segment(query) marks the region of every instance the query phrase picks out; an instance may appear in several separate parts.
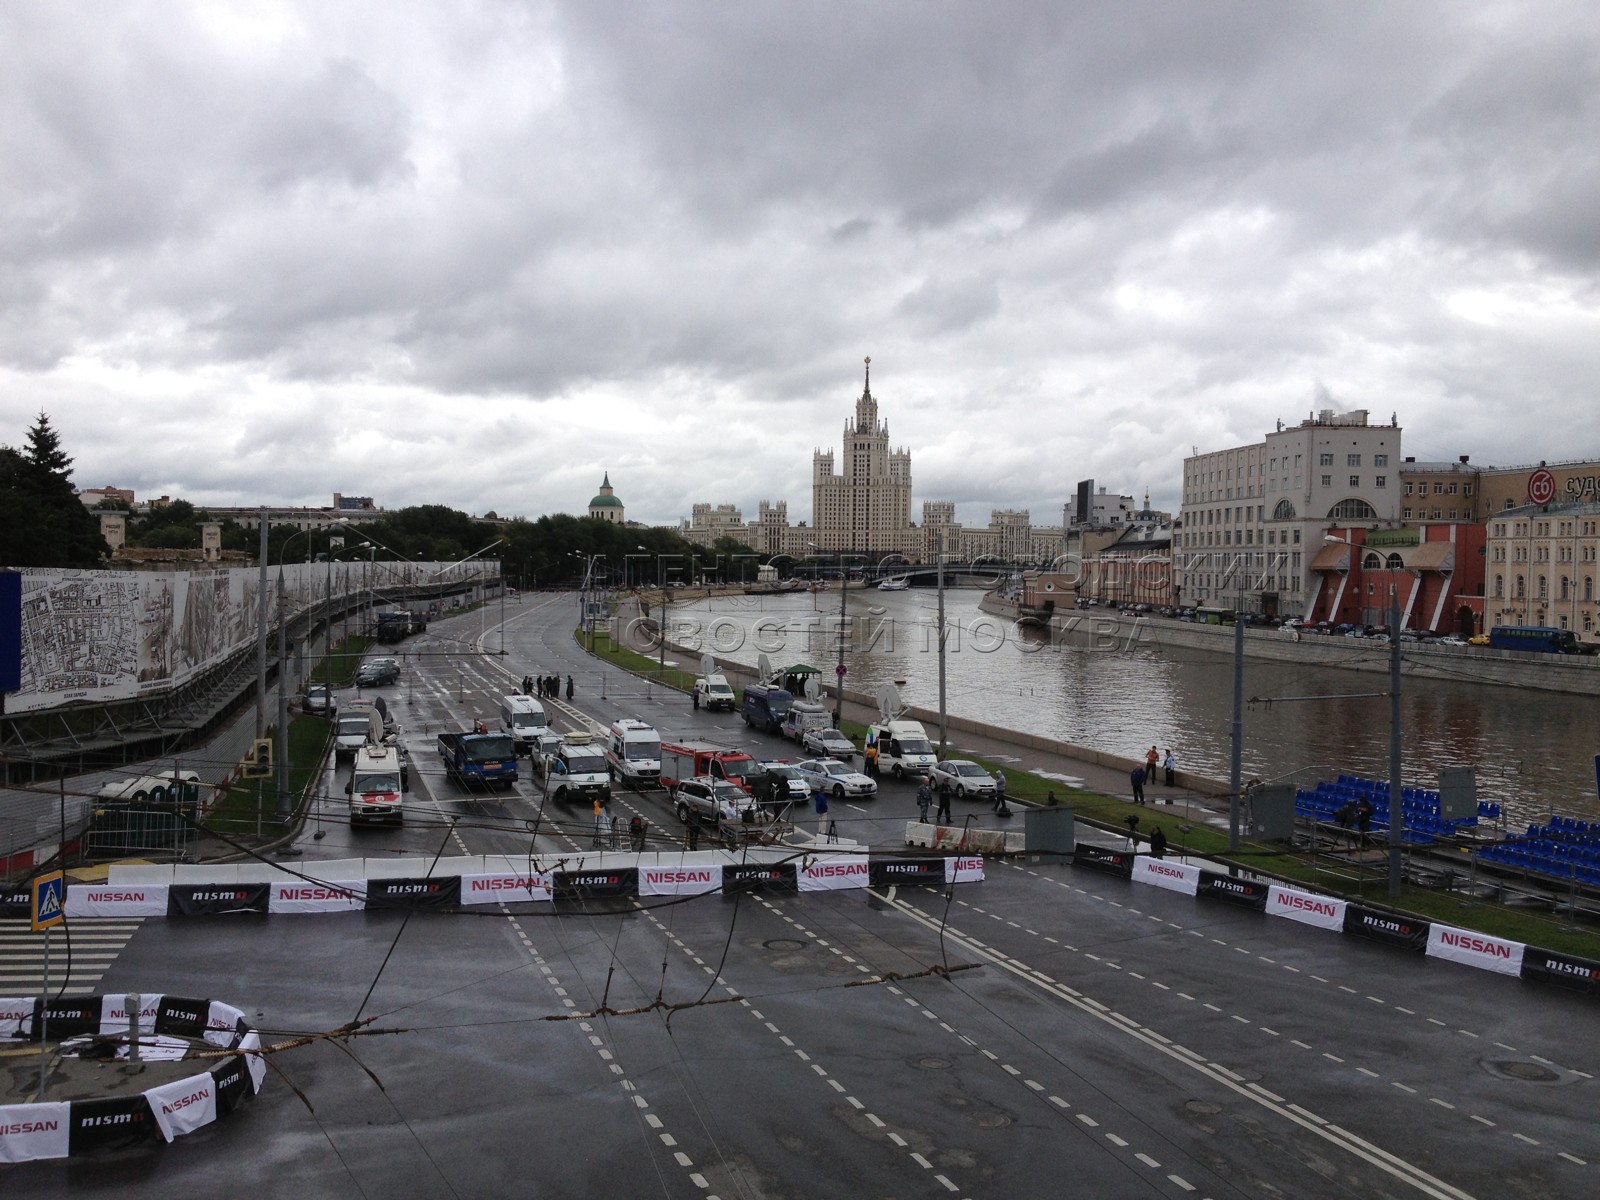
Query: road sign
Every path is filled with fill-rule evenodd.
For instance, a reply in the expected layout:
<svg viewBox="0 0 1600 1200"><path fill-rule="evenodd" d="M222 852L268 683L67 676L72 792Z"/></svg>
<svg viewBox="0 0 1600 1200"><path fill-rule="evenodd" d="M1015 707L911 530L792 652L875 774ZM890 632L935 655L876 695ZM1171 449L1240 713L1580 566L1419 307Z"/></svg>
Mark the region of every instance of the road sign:
<svg viewBox="0 0 1600 1200"><path fill-rule="evenodd" d="M847 667L843 664L836 666L836 675L842 678L847 674Z"/></svg>
<svg viewBox="0 0 1600 1200"><path fill-rule="evenodd" d="M63 872L57 871L36 878L32 884L32 928L36 931L46 930L64 922L65 885Z"/></svg>

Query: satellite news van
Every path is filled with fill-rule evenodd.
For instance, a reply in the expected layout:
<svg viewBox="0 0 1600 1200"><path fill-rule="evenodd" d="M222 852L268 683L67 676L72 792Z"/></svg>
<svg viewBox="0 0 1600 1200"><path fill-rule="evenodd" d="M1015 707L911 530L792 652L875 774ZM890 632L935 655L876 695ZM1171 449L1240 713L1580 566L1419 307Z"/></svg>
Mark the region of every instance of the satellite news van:
<svg viewBox="0 0 1600 1200"><path fill-rule="evenodd" d="M350 819L352 826L367 822L388 822L399 824L403 822L403 793L405 789L405 776L398 747L391 742L364 745L356 752L352 778L346 789L350 796Z"/></svg>

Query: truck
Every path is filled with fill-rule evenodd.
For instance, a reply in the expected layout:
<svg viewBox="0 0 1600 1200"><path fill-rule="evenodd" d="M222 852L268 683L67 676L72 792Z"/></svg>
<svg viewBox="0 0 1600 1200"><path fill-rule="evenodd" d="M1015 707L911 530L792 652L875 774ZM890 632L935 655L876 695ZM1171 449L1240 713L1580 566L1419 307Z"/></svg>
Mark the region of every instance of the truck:
<svg viewBox="0 0 1600 1200"><path fill-rule="evenodd" d="M354 759L362 747L382 740L385 733L383 714L375 705L352 701L339 711L335 719L334 736L335 762L341 762L346 759Z"/></svg>
<svg viewBox="0 0 1600 1200"><path fill-rule="evenodd" d="M830 727L832 720L827 709L821 703L805 700L796 700L791 705L784 719L782 730L783 735L799 744L803 742L804 735L809 729Z"/></svg>
<svg viewBox="0 0 1600 1200"><path fill-rule="evenodd" d="M365 823L390 823L399 824L403 822L403 796L406 782L399 747L392 742L364 745L356 754L351 780L346 786L350 806L349 813L352 827Z"/></svg>
<svg viewBox="0 0 1600 1200"><path fill-rule="evenodd" d="M887 771L896 779L926 775L937 761L931 741L921 723L913 720L890 720L868 726L868 739L876 742L878 753L878 769L880 773Z"/></svg>
<svg viewBox="0 0 1600 1200"><path fill-rule="evenodd" d="M742 714L746 725L766 732L780 732L793 700L792 694L783 688L760 683L745 686L743 693Z"/></svg>
<svg viewBox="0 0 1600 1200"><path fill-rule="evenodd" d="M516 782L518 777L516 750L511 737L503 733L489 733L481 723L474 732L443 732L438 735L438 750L449 776L464 787L503 785L508 787Z"/></svg>
<svg viewBox="0 0 1600 1200"><path fill-rule="evenodd" d="M660 773L662 785L671 793L684 780L700 777L729 782L748 792L750 784L759 772L758 763L742 749L700 741L678 743L663 743Z"/></svg>
<svg viewBox="0 0 1600 1200"><path fill-rule="evenodd" d="M613 723L609 728L605 753L611 779L635 790L658 786L661 772L661 738L654 728L641 720L625 718Z"/></svg>
<svg viewBox="0 0 1600 1200"><path fill-rule="evenodd" d="M594 799L609 800L610 781L604 747L588 733L572 733L557 735L547 733L540 736L531 751L531 764L547 796L557 803L584 801L592 803Z"/></svg>

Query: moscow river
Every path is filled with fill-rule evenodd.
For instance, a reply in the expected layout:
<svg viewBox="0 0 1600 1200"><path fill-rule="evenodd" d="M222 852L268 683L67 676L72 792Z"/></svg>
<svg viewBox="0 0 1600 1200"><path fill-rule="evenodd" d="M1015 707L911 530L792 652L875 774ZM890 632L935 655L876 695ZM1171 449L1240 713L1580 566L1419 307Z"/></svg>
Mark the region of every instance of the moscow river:
<svg viewBox="0 0 1600 1200"><path fill-rule="evenodd" d="M980 590L946 591L948 713L1136 758L1152 744L1173 750L1181 768L1226 780L1230 753L1232 657L1200 650L1052 643L979 609ZM1599 818L1594 759L1600 748L1600 698L1406 677L1402 685L1403 773L1407 786L1437 786L1438 767L1463 763L1476 769L1479 798L1501 800L1513 825L1544 819L1552 812ZM1388 778L1389 703L1386 675L1246 659L1243 746L1244 776L1306 783L1343 772ZM831 692L840 641L839 591L715 598L670 607L671 639L753 667L763 651L775 668L801 662L820 668ZM937 597L931 589L885 592L849 590L845 660L849 689L872 696L884 680L897 682L906 703L938 710Z"/></svg>

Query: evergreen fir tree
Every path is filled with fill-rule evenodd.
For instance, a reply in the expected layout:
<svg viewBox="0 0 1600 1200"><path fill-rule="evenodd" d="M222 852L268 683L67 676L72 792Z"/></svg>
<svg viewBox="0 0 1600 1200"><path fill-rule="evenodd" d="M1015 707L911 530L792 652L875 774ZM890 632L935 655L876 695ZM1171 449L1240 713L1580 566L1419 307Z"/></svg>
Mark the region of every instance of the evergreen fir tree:
<svg viewBox="0 0 1600 1200"><path fill-rule="evenodd" d="M73 460L65 453L47 415L42 412L28 432L26 448L20 452L7 447L0 449L0 563L14 567L91 567L100 565L106 552L97 517L88 511L77 497L69 473Z"/></svg>

